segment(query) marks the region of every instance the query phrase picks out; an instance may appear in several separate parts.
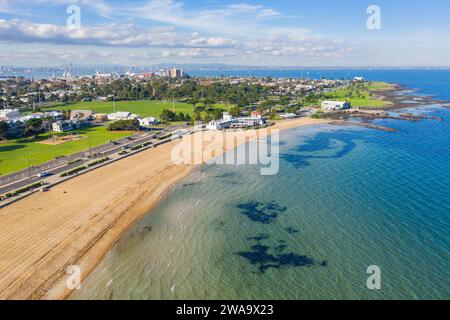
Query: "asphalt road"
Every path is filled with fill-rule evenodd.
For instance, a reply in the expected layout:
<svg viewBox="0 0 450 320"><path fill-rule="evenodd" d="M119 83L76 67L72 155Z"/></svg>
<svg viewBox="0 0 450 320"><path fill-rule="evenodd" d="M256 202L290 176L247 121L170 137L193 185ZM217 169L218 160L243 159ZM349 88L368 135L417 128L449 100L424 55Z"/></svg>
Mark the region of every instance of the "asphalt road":
<svg viewBox="0 0 450 320"><path fill-rule="evenodd" d="M89 157L89 151L87 151L66 157L63 159L54 161L32 168L29 170L24 170L16 174L9 176L7 179L3 178L0 185L0 194L4 194L43 180L47 177L37 177L40 172L46 171L51 175L57 175L83 165L97 159L106 157L122 151L124 147L130 148L153 140L154 139L168 134L166 131L156 135L149 132L137 136L133 136L131 140L127 138L122 140L95 148L92 149L93 156ZM77 159L81 160L71 164L67 163Z"/></svg>

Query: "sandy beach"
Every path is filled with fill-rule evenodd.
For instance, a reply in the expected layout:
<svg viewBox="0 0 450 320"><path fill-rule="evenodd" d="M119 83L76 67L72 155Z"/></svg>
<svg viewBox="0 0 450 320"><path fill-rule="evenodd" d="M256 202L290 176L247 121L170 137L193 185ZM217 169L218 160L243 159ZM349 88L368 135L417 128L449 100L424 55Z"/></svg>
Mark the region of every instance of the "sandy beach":
<svg viewBox="0 0 450 320"><path fill-rule="evenodd" d="M151 210L167 193L172 186L185 177L194 169L195 165L178 165L173 163L171 155L176 142L171 142L77 177L53 188L48 193L38 193L0 210L0 299L65 299L72 292L66 288L66 268L71 265L77 265L81 267L83 279L87 276L110 249L130 227ZM289 121L281 121L271 128L282 130L305 125L327 123L328 121L303 118ZM246 132L233 135L238 145L246 142ZM227 143L222 151L226 151L233 145ZM212 147L203 144L203 148Z"/></svg>

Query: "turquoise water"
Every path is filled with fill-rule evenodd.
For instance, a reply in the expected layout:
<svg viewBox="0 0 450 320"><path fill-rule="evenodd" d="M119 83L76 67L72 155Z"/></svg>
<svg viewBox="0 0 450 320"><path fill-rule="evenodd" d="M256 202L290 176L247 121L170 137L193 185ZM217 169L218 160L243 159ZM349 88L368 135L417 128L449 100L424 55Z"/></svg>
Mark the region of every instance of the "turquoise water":
<svg viewBox="0 0 450 320"><path fill-rule="evenodd" d="M74 294L75 299L377 299L449 299L450 239L450 110L433 106L412 111L442 116L444 121L423 121L417 122L377 121L398 129L397 134L359 128L328 126L310 126L282 132L280 172L274 176L261 177L258 166L226 166L214 165L201 167L170 192L165 200L130 231L116 246L82 285L82 289ZM381 290L368 290L366 269L373 264L381 268Z"/></svg>

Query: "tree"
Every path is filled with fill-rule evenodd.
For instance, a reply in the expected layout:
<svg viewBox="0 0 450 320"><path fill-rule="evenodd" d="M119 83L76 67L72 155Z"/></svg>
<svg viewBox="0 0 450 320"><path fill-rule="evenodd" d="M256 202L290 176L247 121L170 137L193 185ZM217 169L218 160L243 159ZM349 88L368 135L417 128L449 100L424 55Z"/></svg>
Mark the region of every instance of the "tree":
<svg viewBox="0 0 450 320"><path fill-rule="evenodd" d="M139 131L140 129L140 124L138 120L134 119L130 120L120 120L110 124L108 127L109 132L110 131Z"/></svg>
<svg viewBox="0 0 450 320"><path fill-rule="evenodd" d="M173 111L166 109L165 108L162 112L160 117L163 122L167 123L176 120L176 115Z"/></svg>
<svg viewBox="0 0 450 320"><path fill-rule="evenodd" d="M237 106L235 106L230 109L230 114L234 117L239 117L241 114L241 109L242 111L241 107Z"/></svg>
<svg viewBox="0 0 450 320"><path fill-rule="evenodd" d="M8 127L8 123L4 121L0 121L0 139L6 139L7 135Z"/></svg>
<svg viewBox="0 0 450 320"><path fill-rule="evenodd" d="M36 135L40 133L42 126L43 122L42 119L34 118L30 119L26 122L26 134L29 135Z"/></svg>
<svg viewBox="0 0 450 320"><path fill-rule="evenodd" d="M199 103L199 100L196 98L192 98L188 100L188 103L192 105L195 110L196 105Z"/></svg>
<svg viewBox="0 0 450 320"><path fill-rule="evenodd" d="M269 99L261 103L261 105L262 109L269 112L269 113L271 112L273 107L275 106L275 102L273 100Z"/></svg>
<svg viewBox="0 0 450 320"><path fill-rule="evenodd" d="M193 113L193 116L191 120L191 123L194 124L195 122L199 122L203 121L201 111L197 109L195 109Z"/></svg>
<svg viewBox="0 0 450 320"><path fill-rule="evenodd" d="M182 121L182 122L186 121L186 117L183 112L180 112L178 115L178 121Z"/></svg>

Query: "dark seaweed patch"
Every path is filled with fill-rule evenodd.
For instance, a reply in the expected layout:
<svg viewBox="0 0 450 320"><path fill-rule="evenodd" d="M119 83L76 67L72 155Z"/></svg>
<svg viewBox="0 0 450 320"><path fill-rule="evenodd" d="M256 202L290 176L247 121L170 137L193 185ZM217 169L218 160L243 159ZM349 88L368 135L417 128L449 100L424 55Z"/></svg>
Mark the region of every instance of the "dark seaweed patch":
<svg viewBox="0 0 450 320"><path fill-rule="evenodd" d="M236 253L237 255L247 259L251 265L257 265L261 273L265 273L269 269L273 268L278 269L282 267L306 267L314 265L315 261L311 258L293 253L283 253L286 247L280 248L276 254L269 253L270 248L268 245L257 244L252 246L250 251L245 251Z"/></svg>
<svg viewBox="0 0 450 320"><path fill-rule="evenodd" d="M250 219L256 222L266 224L270 224L276 220L279 215L287 210L287 207L279 205L276 201L273 201L265 203L259 202L252 201L243 203L236 206L241 210L241 213L245 215Z"/></svg>
<svg viewBox="0 0 450 320"><path fill-rule="evenodd" d="M214 228L215 231L224 231L226 229L226 225L224 221L219 221L215 227Z"/></svg>
<svg viewBox="0 0 450 320"><path fill-rule="evenodd" d="M194 186L197 184L195 183L186 183L181 186L184 187Z"/></svg>
<svg viewBox="0 0 450 320"><path fill-rule="evenodd" d="M287 233L292 235L294 234L298 234L299 232L299 231L292 227L288 227L284 229L288 232Z"/></svg>
<svg viewBox="0 0 450 320"><path fill-rule="evenodd" d="M306 167L310 165L310 164L311 163L301 156L297 154L284 154L280 155L280 158L286 161L292 165L296 169L300 169Z"/></svg>
<svg viewBox="0 0 450 320"><path fill-rule="evenodd" d="M261 234L247 239L250 241L256 241L257 243L251 246L248 251L242 251L235 254L246 259L252 265L257 266L260 272L265 273L269 268L278 269L282 267L307 267L315 265L319 265L322 267L327 267L329 261L317 262L314 259L304 255L300 255L293 252L285 252L289 249L285 240L280 240L275 245L271 246L264 243L263 245L262 241L269 240L270 236L266 234Z"/></svg>
<svg viewBox="0 0 450 320"><path fill-rule="evenodd" d="M353 151L356 147L355 137L354 132L341 131L331 133L325 132L319 133L308 139L301 145L294 149L294 153L282 154L280 157L298 169L308 166L310 163L309 159L336 159L344 157ZM334 154L324 156L320 155L314 155L314 153L323 151L334 151ZM336 140L342 146L336 146ZM365 138L363 139L367 140L369 139Z"/></svg>
<svg viewBox="0 0 450 320"><path fill-rule="evenodd" d="M265 234L262 234L252 237L247 238L247 240L251 241L253 240L259 242L264 241L262 240L267 240L271 237L269 235Z"/></svg>
<svg viewBox="0 0 450 320"><path fill-rule="evenodd" d="M214 178L227 178L236 176L237 173L235 172L227 172L220 174L219 174L211 177Z"/></svg>

